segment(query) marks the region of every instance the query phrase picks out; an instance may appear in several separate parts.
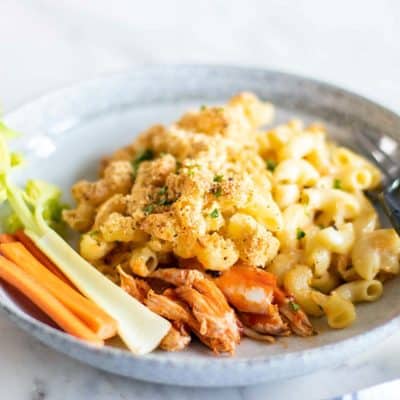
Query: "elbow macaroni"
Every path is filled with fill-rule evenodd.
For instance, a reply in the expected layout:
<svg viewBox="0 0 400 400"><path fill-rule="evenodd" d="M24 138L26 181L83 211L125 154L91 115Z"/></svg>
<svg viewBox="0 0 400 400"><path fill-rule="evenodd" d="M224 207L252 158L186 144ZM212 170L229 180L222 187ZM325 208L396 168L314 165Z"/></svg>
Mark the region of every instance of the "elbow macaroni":
<svg viewBox="0 0 400 400"><path fill-rule="evenodd" d="M72 191L78 206L73 210L65 211L63 217L71 227L83 233L80 243L81 254L111 276L119 264L137 276L146 277L160 264L191 262L206 270L224 271L239 262L263 268L277 276L278 282L293 296L306 313L315 316L326 315L329 326L342 329L357 318L353 303L378 300L382 293L382 281L399 273L400 240L393 229L379 229L378 214L362 192L380 185L381 173L371 163L348 149L328 141L325 127L318 123L305 127L301 121L294 120L266 131L260 126L270 123L274 114L272 105L261 101L252 93L243 93L233 97L224 107L204 107L188 112L177 122L168 127L157 125L142 134L130 145L114 154L104 163L102 175L97 182L80 181L75 184Z"/></svg>

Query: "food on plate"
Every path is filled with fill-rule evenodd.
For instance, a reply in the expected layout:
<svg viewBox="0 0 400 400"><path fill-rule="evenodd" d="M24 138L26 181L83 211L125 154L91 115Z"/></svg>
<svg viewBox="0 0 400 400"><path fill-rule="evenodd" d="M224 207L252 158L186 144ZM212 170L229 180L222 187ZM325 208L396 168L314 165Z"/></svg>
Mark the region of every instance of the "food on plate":
<svg viewBox="0 0 400 400"><path fill-rule="evenodd" d="M6 243L0 243L0 253L7 258L37 281L43 286L59 301L80 319L98 336L102 339L106 339L115 336L116 332L116 322L106 314L95 304L84 297L72 287L56 276L37 260L27 249L23 244L17 241L13 241Z"/></svg>
<svg viewBox="0 0 400 400"><path fill-rule="evenodd" d="M76 202L76 208L63 211L63 218L71 228L81 233L80 254L110 279L152 310L170 321L173 325L160 347L169 350L180 350L189 345L191 332L215 352L233 352L243 335L273 343L275 337L291 335L309 336L315 333L307 316L317 317L325 315L331 328L345 328L356 319L355 302L376 300L382 295L382 281L399 273L400 240L393 229L380 229L377 213L363 192L380 184L381 172L365 159L346 148L329 141L325 127L317 122L306 126L298 119L270 128L275 108L250 93L240 93L223 106L205 106L189 111L171 126L153 125L129 145L101 160L98 181L80 180L73 185L72 194Z"/></svg>
<svg viewBox="0 0 400 400"><path fill-rule="evenodd" d="M399 273L400 239L393 229L380 228L377 213L364 192L381 184L381 171L359 155L330 141L325 127L320 122L307 125L297 119L272 127L274 107L250 93L239 93L222 106L203 106L188 112L170 126L154 125L129 144L100 161L99 178L95 181L80 180L71 187L76 206L66 210L60 202L60 193L55 187L41 181L29 181L24 192L11 182L12 160L4 138L12 135L9 130L0 136L1 151L6 156L0 164L1 194L15 212L8 219L11 235L0 235L0 276L21 290L40 305L44 296L52 296L53 309L43 308L66 332L84 338L83 331L64 324L72 319L59 312L62 306L95 337L98 344L117 332L133 352L144 353L158 347L170 351L185 350L195 337L216 353L234 353L243 336L273 344L277 338L293 335L307 337L316 333L308 317L325 317L330 328L340 329L351 325L356 319L355 303L377 301L383 293L383 282ZM63 221L80 234L79 255L53 230L61 227ZM18 275L9 274L16 267Z"/></svg>
<svg viewBox="0 0 400 400"><path fill-rule="evenodd" d="M89 309L77 311L80 307L77 302L88 304L86 299L78 298L77 294L71 298L71 293L60 280L56 284L57 274L50 275L39 262L31 265L33 254L25 252L25 248L20 246L8 251L8 257L18 261L18 266L6 257L0 256L0 277L23 293L57 323L61 328L75 336L99 345L103 343L102 338L112 336L115 324L119 335L129 349L138 354L144 354L156 348L169 330L171 325L167 320L155 314L106 278L76 252L72 248L58 233L51 228L54 217L59 213L53 213L60 196L59 190L54 186L42 181L36 180L29 181L24 191L14 183L11 176L15 166L6 141L9 137L9 131L0 125L0 192L2 199L7 201L14 214L11 215L15 227L23 226L24 231L37 249L45 254L39 259L51 259L54 269L59 269L80 292L94 303L97 316L107 320L108 325L97 326L93 319L88 319ZM18 257L14 257L15 251L19 251ZM63 294L56 290L54 286L62 290ZM19 257L24 254L24 261ZM6 241L11 238L5 237Z"/></svg>

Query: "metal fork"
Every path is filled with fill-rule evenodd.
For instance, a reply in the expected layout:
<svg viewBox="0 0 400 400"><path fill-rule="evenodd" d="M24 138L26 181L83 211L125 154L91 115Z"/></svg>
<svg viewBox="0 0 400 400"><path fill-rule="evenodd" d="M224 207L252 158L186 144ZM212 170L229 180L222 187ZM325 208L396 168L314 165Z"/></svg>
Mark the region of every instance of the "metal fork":
<svg viewBox="0 0 400 400"><path fill-rule="evenodd" d="M383 174L383 181L380 188L367 192L370 197L377 200L381 203L383 210L389 219L395 230L400 236L400 200L399 196L400 178L400 144L390 137L385 135L380 137L376 137L368 133L363 133L363 135L357 135L357 144L364 150L364 154L375 162Z"/></svg>

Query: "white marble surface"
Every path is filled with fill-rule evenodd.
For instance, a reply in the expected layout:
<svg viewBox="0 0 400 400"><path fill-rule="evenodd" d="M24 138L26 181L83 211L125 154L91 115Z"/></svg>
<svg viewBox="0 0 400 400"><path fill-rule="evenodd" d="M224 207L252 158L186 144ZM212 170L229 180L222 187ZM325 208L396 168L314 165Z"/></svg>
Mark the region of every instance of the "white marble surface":
<svg viewBox="0 0 400 400"><path fill-rule="evenodd" d="M4 110L10 110L23 102L49 90L100 74L118 71L139 63L223 63L262 66L299 73L335 83L369 97L400 113L400 4L397 0L379 1L266 1L164 1L100 0L0 0L0 96ZM106 374L69 359L41 345L19 330L0 313L0 399L60 400L65 399L165 399L190 400L219 398L242 399L311 399L328 398L400 377L400 334L387 339L384 343L340 367L287 381L236 389L188 389L149 384L125 379Z"/></svg>

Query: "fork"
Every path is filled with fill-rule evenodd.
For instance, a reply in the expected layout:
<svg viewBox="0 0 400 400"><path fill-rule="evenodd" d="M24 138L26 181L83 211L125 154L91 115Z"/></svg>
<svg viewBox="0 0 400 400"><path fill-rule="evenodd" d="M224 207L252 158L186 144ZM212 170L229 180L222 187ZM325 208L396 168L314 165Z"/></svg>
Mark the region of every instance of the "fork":
<svg viewBox="0 0 400 400"><path fill-rule="evenodd" d="M370 197L379 201L382 206L384 211L397 233L400 235L400 201L398 196L400 184L400 165L396 164L396 160L400 162L400 153L399 144L392 138L386 135L379 138L375 137L365 132L362 136L358 134L357 141L358 144L364 152L365 155L377 164L383 175L383 180L382 184L379 188L366 192Z"/></svg>

